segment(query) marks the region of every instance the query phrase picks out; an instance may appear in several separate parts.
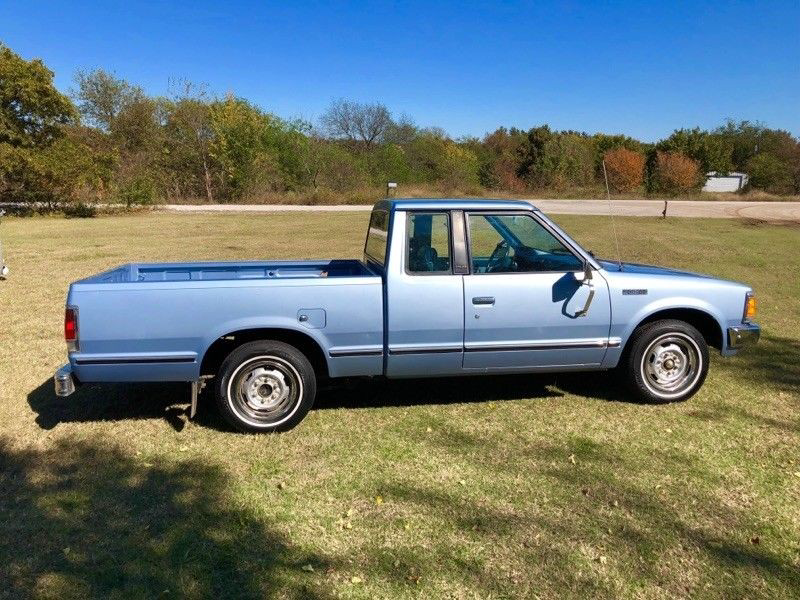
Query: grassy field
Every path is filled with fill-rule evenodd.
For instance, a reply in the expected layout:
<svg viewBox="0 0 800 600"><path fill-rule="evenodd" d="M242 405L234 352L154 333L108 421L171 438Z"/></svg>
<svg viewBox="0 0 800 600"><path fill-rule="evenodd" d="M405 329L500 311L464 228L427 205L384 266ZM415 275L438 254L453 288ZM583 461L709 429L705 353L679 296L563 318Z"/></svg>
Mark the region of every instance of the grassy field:
<svg viewBox="0 0 800 600"><path fill-rule="evenodd" d="M0 294L0 597L81 598L85 597L472 598L635 597L794 598L800 589L800 310L798 275L799 228L749 225L730 220L618 219L624 259L695 269L751 283L758 291L764 338L756 350L732 359L715 358L705 387L694 399L680 405L646 406L629 403L604 375L581 375L368 383L320 393L316 407L295 431L268 437L229 433L205 397L196 422L187 422L188 385L87 386L66 400L52 395L50 377L66 356L61 333L66 285L72 280L126 261L359 256L368 214L148 215L87 220L6 219L0 229L12 271ZM557 220L598 255L613 254L606 219L562 216Z"/></svg>

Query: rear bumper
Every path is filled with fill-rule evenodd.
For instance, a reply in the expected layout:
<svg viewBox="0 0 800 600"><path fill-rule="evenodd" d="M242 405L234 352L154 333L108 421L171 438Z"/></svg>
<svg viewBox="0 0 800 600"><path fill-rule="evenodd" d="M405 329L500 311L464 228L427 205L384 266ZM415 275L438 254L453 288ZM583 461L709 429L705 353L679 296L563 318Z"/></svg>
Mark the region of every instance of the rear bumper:
<svg viewBox="0 0 800 600"><path fill-rule="evenodd" d="M71 395L76 390L76 381L72 373L72 369L70 364L67 364L58 369L54 376L54 388L57 396L64 397Z"/></svg>
<svg viewBox="0 0 800 600"><path fill-rule="evenodd" d="M728 344L730 348L737 349L755 344L759 341L761 328L755 324L748 323L728 328Z"/></svg>

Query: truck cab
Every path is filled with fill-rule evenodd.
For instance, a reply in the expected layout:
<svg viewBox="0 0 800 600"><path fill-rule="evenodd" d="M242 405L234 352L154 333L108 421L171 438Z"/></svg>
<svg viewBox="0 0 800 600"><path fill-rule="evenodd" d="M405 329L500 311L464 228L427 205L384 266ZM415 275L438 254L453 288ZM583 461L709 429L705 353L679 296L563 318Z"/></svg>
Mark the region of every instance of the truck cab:
<svg viewBox="0 0 800 600"><path fill-rule="evenodd" d="M364 259L370 267L382 273L385 282L387 377L408 377L478 373L601 368L608 346L618 347L621 340L609 338L611 316L608 286L604 278L592 274L601 269L594 259L528 203L517 201L419 200L389 200L377 204L371 218Z"/></svg>

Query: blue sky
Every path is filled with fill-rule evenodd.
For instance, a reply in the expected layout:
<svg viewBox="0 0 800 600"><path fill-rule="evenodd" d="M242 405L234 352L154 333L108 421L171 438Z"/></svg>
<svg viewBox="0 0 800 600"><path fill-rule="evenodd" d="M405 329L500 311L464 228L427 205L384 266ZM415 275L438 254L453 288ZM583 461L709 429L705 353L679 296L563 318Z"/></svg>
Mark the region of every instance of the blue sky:
<svg viewBox="0 0 800 600"><path fill-rule="evenodd" d="M0 4L0 40L26 58L39 57L55 72L58 88L69 90L75 70L101 67L144 87L151 94L166 94L171 77L206 83L215 94L236 93L281 116L315 120L335 97L384 102L396 115L406 113L422 126L439 125L455 136L480 135L501 125L526 128L546 122L555 128L625 133L651 142L682 126L714 127L727 118L756 120L800 135L800 2L518 2L340 2L174 1L36 2L5 0Z"/></svg>

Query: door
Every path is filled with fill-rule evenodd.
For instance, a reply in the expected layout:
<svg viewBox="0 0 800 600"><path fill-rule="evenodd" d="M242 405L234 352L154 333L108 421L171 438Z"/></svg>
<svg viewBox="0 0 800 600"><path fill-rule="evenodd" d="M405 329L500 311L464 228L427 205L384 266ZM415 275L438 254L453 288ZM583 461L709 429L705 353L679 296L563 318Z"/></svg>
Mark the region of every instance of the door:
<svg viewBox="0 0 800 600"><path fill-rule="evenodd" d="M531 214L487 213L472 213L467 216L471 271L464 279L465 351L463 365L465 370L520 370L541 368L599 366L607 349L610 320L610 306L607 282L597 272L593 273L589 285L583 282L584 260L573 252L557 235ZM588 312L582 314L588 303Z"/></svg>
<svg viewBox="0 0 800 600"><path fill-rule="evenodd" d="M467 270L466 248L463 243L459 244L456 261L453 254L451 215L449 211L413 212L396 211L394 217L387 271L387 339L388 351L386 371L390 377L415 377L458 374L462 371L464 314L462 273ZM462 214L458 213L457 227L460 239L464 239Z"/></svg>

